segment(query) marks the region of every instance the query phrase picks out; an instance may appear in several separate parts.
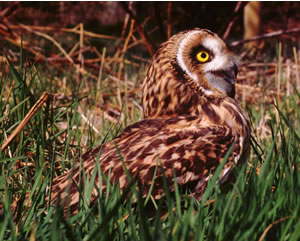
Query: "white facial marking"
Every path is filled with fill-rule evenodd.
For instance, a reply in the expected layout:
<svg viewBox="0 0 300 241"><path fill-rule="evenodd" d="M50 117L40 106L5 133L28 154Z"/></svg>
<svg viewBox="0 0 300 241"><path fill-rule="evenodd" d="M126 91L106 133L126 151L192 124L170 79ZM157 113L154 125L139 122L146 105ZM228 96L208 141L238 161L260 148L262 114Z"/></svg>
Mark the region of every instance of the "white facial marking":
<svg viewBox="0 0 300 241"><path fill-rule="evenodd" d="M178 48L177 57L177 61L182 70L192 79L196 82L195 83L199 84L199 80L197 75L191 72L186 65L183 57L184 53L183 53L187 43L192 36L198 33L201 33L201 31L197 30L195 30L185 34L185 38L183 40L180 44ZM211 38L210 38L204 42L206 43L208 49L217 47L217 48L220 53L220 46L219 42ZM213 93L213 91L209 90L206 89L201 86L199 86L201 90L206 95L212 95ZM221 63L217 63L217 64L219 67ZM204 43L203 46L205 46Z"/></svg>
<svg viewBox="0 0 300 241"><path fill-rule="evenodd" d="M216 39L208 37L209 38L204 39L203 43L202 44L204 47L210 50L214 53L214 57L212 61L208 63L205 64L204 69L207 72L222 69L224 69L224 66L228 65L229 67L231 64L231 62L227 55L222 52L222 44Z"/></svg>
<svg viewBox="0 0 300 241"><path fill-rule="evenodd" d="M177 57L177 61L182 70L191 78L198 84L199 83L198 76L194 74L191 72L190 71L186 65L183 58L183 51L185 48L187 43L191 37L192 36L195 34L201 32L197 30L195 30L190 32L186 34L185 33L185 37L183 40L180 44L178 48Z"/></svg>
<svg viewBox="0 0 300 241"><path fill-rule="evenodd" d="M221 51L221 47L220 42L216 39L210 36L208 36L203 40L202 45L208 49L213 50L217 52L220 52Z"/></svg>

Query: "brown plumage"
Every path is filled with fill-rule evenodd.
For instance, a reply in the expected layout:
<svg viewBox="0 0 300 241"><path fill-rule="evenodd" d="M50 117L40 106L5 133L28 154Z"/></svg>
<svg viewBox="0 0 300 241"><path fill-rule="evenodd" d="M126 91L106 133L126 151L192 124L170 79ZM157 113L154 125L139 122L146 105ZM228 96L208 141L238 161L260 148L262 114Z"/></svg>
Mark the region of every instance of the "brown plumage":
<svg viewBox="0 0 300 241"><path fill-rule="evenodd" d="M143 197L147 195L156 169L153 189L151 195L156 199L164 195L162 166L171 191L174 191L174 171L178 185L189 190L191 194L199 198L205 189L209 178L221 162L228 149L233 143L233 150L220 176L219 182L224 182L234 165L247 159L249 149L250 129L247 119L238 104L234 99L234 80L237 73L237 58L229 51L224 43L216 34L204 29L196 29L178 33L162 44L152 61L143 84L143 97L144 119L127 127L119 137L92 150L83 155L81 159L82 167L76 167L68 172L54 179L52 194L52 202L58 201L60 205L75 211L79 201L79 193L77 187L83 188L82 171L90 178L96 165L98 159L101 170L106 176L110 175L110 183L119 184L122 191L126 188L129 183L122 163L125 163L126 167L132 176L138 178L144 187ZM100 176L102 192L106 191L106 184ZM98 196L97 191L94 187L92 201ZM100 187L99 177L96 175L96 184ZM122 156L124 162L120 161Z"/></svg>

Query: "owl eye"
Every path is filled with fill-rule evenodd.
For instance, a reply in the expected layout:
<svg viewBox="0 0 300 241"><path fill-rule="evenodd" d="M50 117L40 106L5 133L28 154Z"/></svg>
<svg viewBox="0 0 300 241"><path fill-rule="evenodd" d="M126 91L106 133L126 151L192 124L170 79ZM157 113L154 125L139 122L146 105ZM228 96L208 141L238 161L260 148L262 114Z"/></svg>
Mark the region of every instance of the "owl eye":
<svg viewBox="0 0 300 241"><path fill-rule="evenodd" d="M196 57L199 62L203 63L208 61L210 56L208 52L206 51L201 51L197 53Z"/></svg>

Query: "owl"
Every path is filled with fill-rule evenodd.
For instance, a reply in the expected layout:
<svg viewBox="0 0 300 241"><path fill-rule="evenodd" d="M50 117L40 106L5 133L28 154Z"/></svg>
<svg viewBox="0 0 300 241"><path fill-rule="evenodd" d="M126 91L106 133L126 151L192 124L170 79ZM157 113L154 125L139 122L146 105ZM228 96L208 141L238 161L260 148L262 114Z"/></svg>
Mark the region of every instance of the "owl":
<svg viewBox="0 0 300 241"><path fill-rule="evenodd" d="M75 214L80 198L80 192L84 191L83 176L87 179L93 175L95 168L100 168L102 174L97 173L95 180L96 185L93 189L91 203L99 196L99 190L105 193L108 185L117 184L123 192L129 185L131 178L139 181L142 187L140 191L143 197L147 196L150 191L153 198L158 199L165 195L164 181L166 181L171 192L174 191L175 183L181 188L186 189L190 195L200 199L205 190L209 179L222 162L227 151L232 148L231 152L217 181L222 184L228 178L234 166L245 161L249 153L250 133L250 128L248 120L234 97L238 58L227 48L225 43L214 33L205 29L194 29L181 32L173 36L167 41L163 43L153 58L143 83L143 95L142 99L144 114L144 119L126 127L121 135L111 141L98 146L84 154L73 169L54 179L51 196L52 204L57 203Z"/></svg>

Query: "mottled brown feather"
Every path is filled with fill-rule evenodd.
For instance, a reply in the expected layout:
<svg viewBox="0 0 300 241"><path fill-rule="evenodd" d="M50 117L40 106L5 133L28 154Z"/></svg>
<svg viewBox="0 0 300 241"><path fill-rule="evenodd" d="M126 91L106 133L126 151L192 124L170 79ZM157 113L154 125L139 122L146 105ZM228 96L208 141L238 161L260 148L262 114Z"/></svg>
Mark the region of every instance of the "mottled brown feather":
<svg viewBox="0 0 300 241"><path fill-rule="evenodd" d="M236 66L234 55L228 50L222 40L210 31L197 29L195 34L188 34L192 31L184 31L174 36L164 43L153 58L143 84L143 105L145 119L128 126L119 137L96 148L84 154L81 159L82 167L78 166L61 176L55 178L52 190L52 203L56 202L75 212L79 201L79 193L76 186L83 190L82 172L87 176L91 176L95 168L96 161L98 161L102 172L106 177L110 173L110 183L119 184L122 191L128 186L129 181L124 170L122 159L133 178L138 178L143 187L143 197L147 195L156 169L153 189L151 195L155 198L159 198L164 195L163 180L163 171L171 191L174 191L174 170L177 184L183 188L187 188L195 197L200 198L207 184L209 177L216 169L231 145L233 145L233 150L219 178L221 183L225 180L235 164L246 159L249 151L250 128L247 119L236 101L210 83L204 70L204 66L188 60L189 56L182 55L190 71L198 76L198 83L194 81L190 74L182 68L177 57L182 41L186 41L185 52L190 53L195 47L201 48L204 40L211 38L216 40L222 53L227 59L226 64L215 71L219 71L218 76L224 72L231 70L232 66ZM91 202L98 196L98 190L94 188ZM102 180L101 191L106 192L106 183ZM101 177L97 175L96 183L99 188Z"/></svg>

